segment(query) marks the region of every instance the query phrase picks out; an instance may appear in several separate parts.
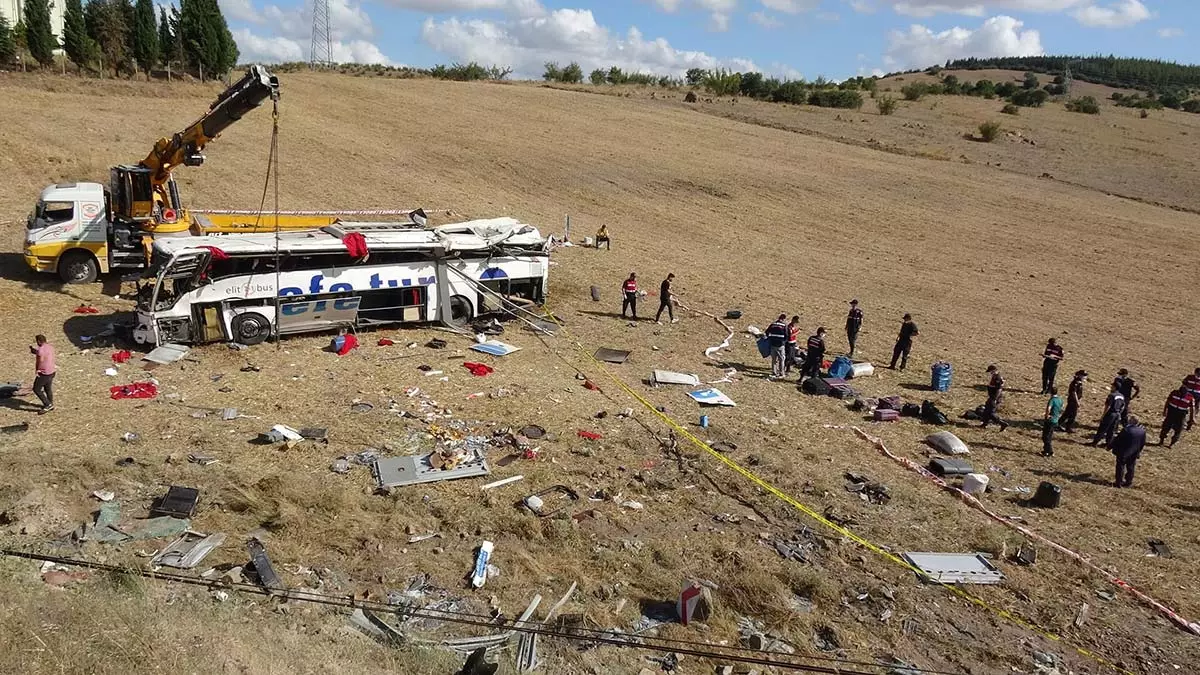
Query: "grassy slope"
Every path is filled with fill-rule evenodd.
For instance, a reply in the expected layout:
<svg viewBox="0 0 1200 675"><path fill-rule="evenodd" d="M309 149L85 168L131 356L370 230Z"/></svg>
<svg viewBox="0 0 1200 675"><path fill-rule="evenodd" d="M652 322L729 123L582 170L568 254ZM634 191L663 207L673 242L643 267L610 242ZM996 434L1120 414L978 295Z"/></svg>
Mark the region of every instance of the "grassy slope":
<svg viewBox="0 0 1200 675"><path fill-rule="evenodd" d="M1160 289L1193 286L1197 217L1070 186L1125 179L1133 196L1159 202L1158 187L1196 174L1172 143L1156 172L1102 173L1080 158L1063 157L1050 182L1032 172L921 157L963 132L957 100L904 108L894 117L724 103L742 117L698 114L675 100L618 99L529 86L387 81L296 74L284 81L281 200L284 208L418 206L476 216L513 214L553 232L569 212L579 233L608 221L616 239L611 255L571 248L555 258L553 304L588 345L634 348L634 360L616 371L633 383L655 366L717 375L698 352L722 336L706 318L690 317L676 327L630 329L607 317L618 281L633 268L650 284L672 270L685 300L714 312L738 306L759 326L781 310L830 326L836 350L845 300L858 296L866 307L865 354L883 360L901 312L913 311L922 327L913 371L861 383L867 394L903 393L919 400L927 362L944 357L956 365L956 389L938 400L950 412L975 406L984 364L1001 362L1014 388L1035 388L1039 349L1048 335L1060 335L1069 352L1064 372L1085 366L1095 375L1084 418L1096 415L1104 379L1122 365L1138 374L1147 397L1138 410L1153 414L1200 344L1188 327L1197 310L1190 294L1166 295ZM0 288L6 322L45 332L62 347L61 410L11 442L0 467L12 479L1 506L16 514L9 542L35 546L87 516L91 489L113 488L134 511L169 483L192 483L207 495L197 528L242 534L268 523L276 561L334 569L348 577L344 591L394 589L417 571L455 588L480 536L493 537L504 574L492 591L510 616L536 592L554 598L574 579L584 590L570 607L600 625L631 625L638 600L673 597L685 575L709 577L723 587L712 637L727 640L739 612L764 617L810 652L812 628L832 626L852 657L870 659L889 651L927 667L1029 670L1029 649L1062 650L1013 629L845 543L833 542L814 568L785 562L756 542L762 533L787 534L806 522L692 450L677 462L631 421L589 419L634 404L618 394L580 391L567 362L585 365L563 340L545 348L527 333L509 337L527 348L486 381L428 382L405 361L373 347L340 362L318 351L325 338L304 338L249 353L261 375L238 373L243 357L218 346L195 352L200 361L155 372L177 404L239 407L264 420L200 421L167 400L139 406L105 400L107 353L73 353L66 340L95 327L68 312L83 299L115 312L129 303L27 276L9 255ZM756 470L817 508L851 514L857 531L895 550L1010 550L1019 540L886 461L847 431L822 427L859 421L833 401L800 400L791 388L748 379L725 387L740 407L713 413L713 435L738 442L737 460L758 456ZM1117 494L1101 484L1110 470L1105 454L1064 440L1052 462L1036 458L1037 432L1032 421L1002 435L962 428L977 467L1002 466L992 477L1001 486L1033 485L1047 477L1066 485L1068 507L1043 514L1018 508L1000 491L989 501L1092 557L1190 615L1200 614L1200 598L1189 571L1200 536L1189 440L1168 459L1153 451L1139 469L1140 490ZM604 519L578 528L531 521L508 507L526 488L484 498L470 482L373 498L365 472L330 481L330 458L405 437L410 424L379 412L362 422L342 414L353 397L382 404L412 383L429 389L460 417L513 425L532 419L561 434L542 461L498 469L497 477L523 472L528 489L557 482L629 495L648 504L644 514L603 506ZM156 137L193 119L216 92L200 85L158 86L10 78L1 83L0 119L11 120L0 136L0 220L17 220L47 180L103 176L108 163L138 158ZM1107 584L1047 551L1034 569L1006 565L1007 587L979 591L990 602L1035 620L1139 672L1158 673L1200 659L1194 643L1126 597L1108 604L1094 595ZM179 171L184 193L201 206L250 207L259 201L270 117L260 110L210 146L208 167ZM295 618L281 618L278 645L227 636L224 609L199 596L182 604L196 612L201 643L225 644L248 665L296 658L318 671L346 658L334 645L306 647ZM1127 140L1099 119L1048 109L1020 118L1030 133L1086 137L1104 152L1120 153ZM175 643L154 633L157 592L102 595L146 641L117 648L151 658ZM264 423L329 424L336 442L280 455L245 444ZM81 591L52 594L28 586L31 570L17 565L6 583L24 606L53 608L74 631L90 630ZM633 655L553 653L554 672L637 672ZM864 472L891 485L896 498L886 507L864 505L841 488L844 470ZM924 428L906 422L878 430L894 450L919 459ZM28 367L21 330L0 337L0 363L16 380ZM443 555L399 544L409 523L447 533ZM45 631L26 612L11 614L10 651ZM1007 413L1020 421L1038 416L1041 398L1013 392ZM697 413L678 391L646 392L686 421ZM1028 143L982 147L1006 168L1024 160ZM1166 537L1177 554L1170 561L1143 557L1145 538ZM55 650L30 654L26 671L57 669L63 659ZM763 364L740 338L728 358L753 370ZM1191 119L1164 114L1161 140L1190 130ZM814 597L818 609L800 616L787 607L788 592ZM222 463L202 468L181 461L196 448L222 456ZM597 428L607 435L600 449L573 438L576 428ZM464 400L467 393L504 387L517 392L510 398ZM900 152L880 152L866 143L884 129ZM1079 630L1070 624L1081 601L1093 605L1092 620ZM719 513L749 514L758 510L760 522L714 523ZM129 429L152 441L131 449L115 439ZM338 619L318 613L310 624L337 633ZM619 615L609 592L618 581L628 603ZM122 471L112 461L135 453L145 464ZM131 546L120 554L90 548L87 553L137 561ZM603 287L605 305L585 301L591 284ZM0 423L30 418L27 412L0 409ZM208 376L217 372L234 391L222 394ZM16 252L21 236L14 224L5 241ZM935 139L906 136L919 122ZM236 545L213 559L238 561ZM881 600L880 586L895 589L895 602ZM865 591L874 599L841 605Z"/></svg>

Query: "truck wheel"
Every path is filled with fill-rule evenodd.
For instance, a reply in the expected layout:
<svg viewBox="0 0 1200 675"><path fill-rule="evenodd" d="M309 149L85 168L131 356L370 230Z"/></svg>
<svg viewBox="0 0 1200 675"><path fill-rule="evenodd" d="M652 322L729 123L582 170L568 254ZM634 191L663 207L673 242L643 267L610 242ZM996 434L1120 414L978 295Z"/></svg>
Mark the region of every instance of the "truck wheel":
<svg viewBox="0 0 1200 675"><path fill-rule="evenodd" d="M249 345L259 344L268 338L271 333L271 326L269 320L261 314L250 312L236 315L231 321L231 331L233 340L242 344Z"/></svg>
<svg viewBox="0 0 1200 675"><path fill-rule="evenodd" d="M449 322L451 326L460 327L465 325L473 319L473 309L470 300L464 296L460 295L455 295L450 298L450 306L451 314Z"/></svg>
<svg viewBox="0 0 1200 675"><path fill-rule="evenodd" d="M64 282L70 284L85 284L94 282L97 278L99 273L98 263L89 251L75 250L63 254L58 265L59 275Z"/></svg>

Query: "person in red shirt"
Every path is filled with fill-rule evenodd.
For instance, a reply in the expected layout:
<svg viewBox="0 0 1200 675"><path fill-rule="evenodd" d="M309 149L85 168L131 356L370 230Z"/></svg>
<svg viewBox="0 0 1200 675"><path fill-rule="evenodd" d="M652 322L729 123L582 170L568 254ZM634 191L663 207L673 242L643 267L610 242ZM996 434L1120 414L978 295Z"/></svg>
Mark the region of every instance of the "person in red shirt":
<svg viewBox="0 0 1200 675"><path fill-rule="evenodd" d="M636 308L638 289L635 273L631 272L630 276L622 283L623 299L621 314L622 319L625 319L627 311L631 311L633 322L638 320Z"/></svg>
<svg viewBox="0 0 1200 675"><path fill-rule="evenodd" d="M799 315L793 315L790 322L787 327L788 331L786 350L784 373L785 376L789 374L792 367L799 364L798 337L800 332L799 319Z"/></svg>
<svg viewBox="0 0 1200 675"><path fill-rule="evenodd" d="M1187 376L1184 381L1185 385L1192 396L1193 400L1193 415L1200 406L1200 368L1196 368L1192 374ZM1190 430L1193 424L1189 421L1188 428Z"/></svg>
<svg viewBox="0 0 1200 675"><path fill-rule="evenodd" d="M1171 392L1164 406L1163 414L1164 418L1160 433L1159 446L1163 445L1168 434L1173 431L1173 437L1168 447L1172 447L1178 441L1183 430L1185 419L1188 423L1189 428L1194 420L1194 409L1193 398L1188 389L1188 384L1186 379L1177 390Z"/></svg>
<svg viewBox="0 0 1200 675"><path fill-rule="evenodd" d="M36 346L30 346L30 351L35 357L35 377L32 389L34 394L38 397L42 404L42 408L39 414L43 414L54 409L52 385L56 372L55 353L54 349L48 342L44 335L38 334L35 338Z"/></svg>

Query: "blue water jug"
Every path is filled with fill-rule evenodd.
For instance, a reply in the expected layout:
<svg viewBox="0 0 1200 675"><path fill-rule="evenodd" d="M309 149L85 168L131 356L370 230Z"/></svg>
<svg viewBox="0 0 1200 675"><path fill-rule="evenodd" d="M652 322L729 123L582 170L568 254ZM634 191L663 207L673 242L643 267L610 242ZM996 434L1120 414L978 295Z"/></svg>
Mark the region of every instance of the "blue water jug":
<svg viewBox="0 0 1200 675"><path fill-rule="evenodd" d="M757 345L758 350L763 359L771 356L771 347L769 338L763 336L758 338Z"/></svg>
<svg viewBox="0 0 1200 675"><path fill-rule="evenodd" d="M952 368L950 364L941 360L931 365L931 390L939 392L944 392L949 390L952 380Z"/></svg>

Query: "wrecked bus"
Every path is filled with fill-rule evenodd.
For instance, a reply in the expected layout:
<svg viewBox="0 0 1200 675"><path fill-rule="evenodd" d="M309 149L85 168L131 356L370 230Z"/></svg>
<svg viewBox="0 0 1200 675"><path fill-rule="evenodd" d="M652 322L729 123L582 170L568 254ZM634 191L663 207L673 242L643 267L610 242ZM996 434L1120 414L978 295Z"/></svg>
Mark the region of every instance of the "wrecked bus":
<svg viewBox="0 0 1200 675"><path fill-rule="evenodd" d="M156 239L147 274L153 283L140 287L134 341L143 345L229 341L255 345L272 336L377 325L439 322L458 327L509 302L519 305L542 304L548 284L549 244L536 228L506 217L448 225L430 229L391 223L340 223L310 231Z"/></svg>

